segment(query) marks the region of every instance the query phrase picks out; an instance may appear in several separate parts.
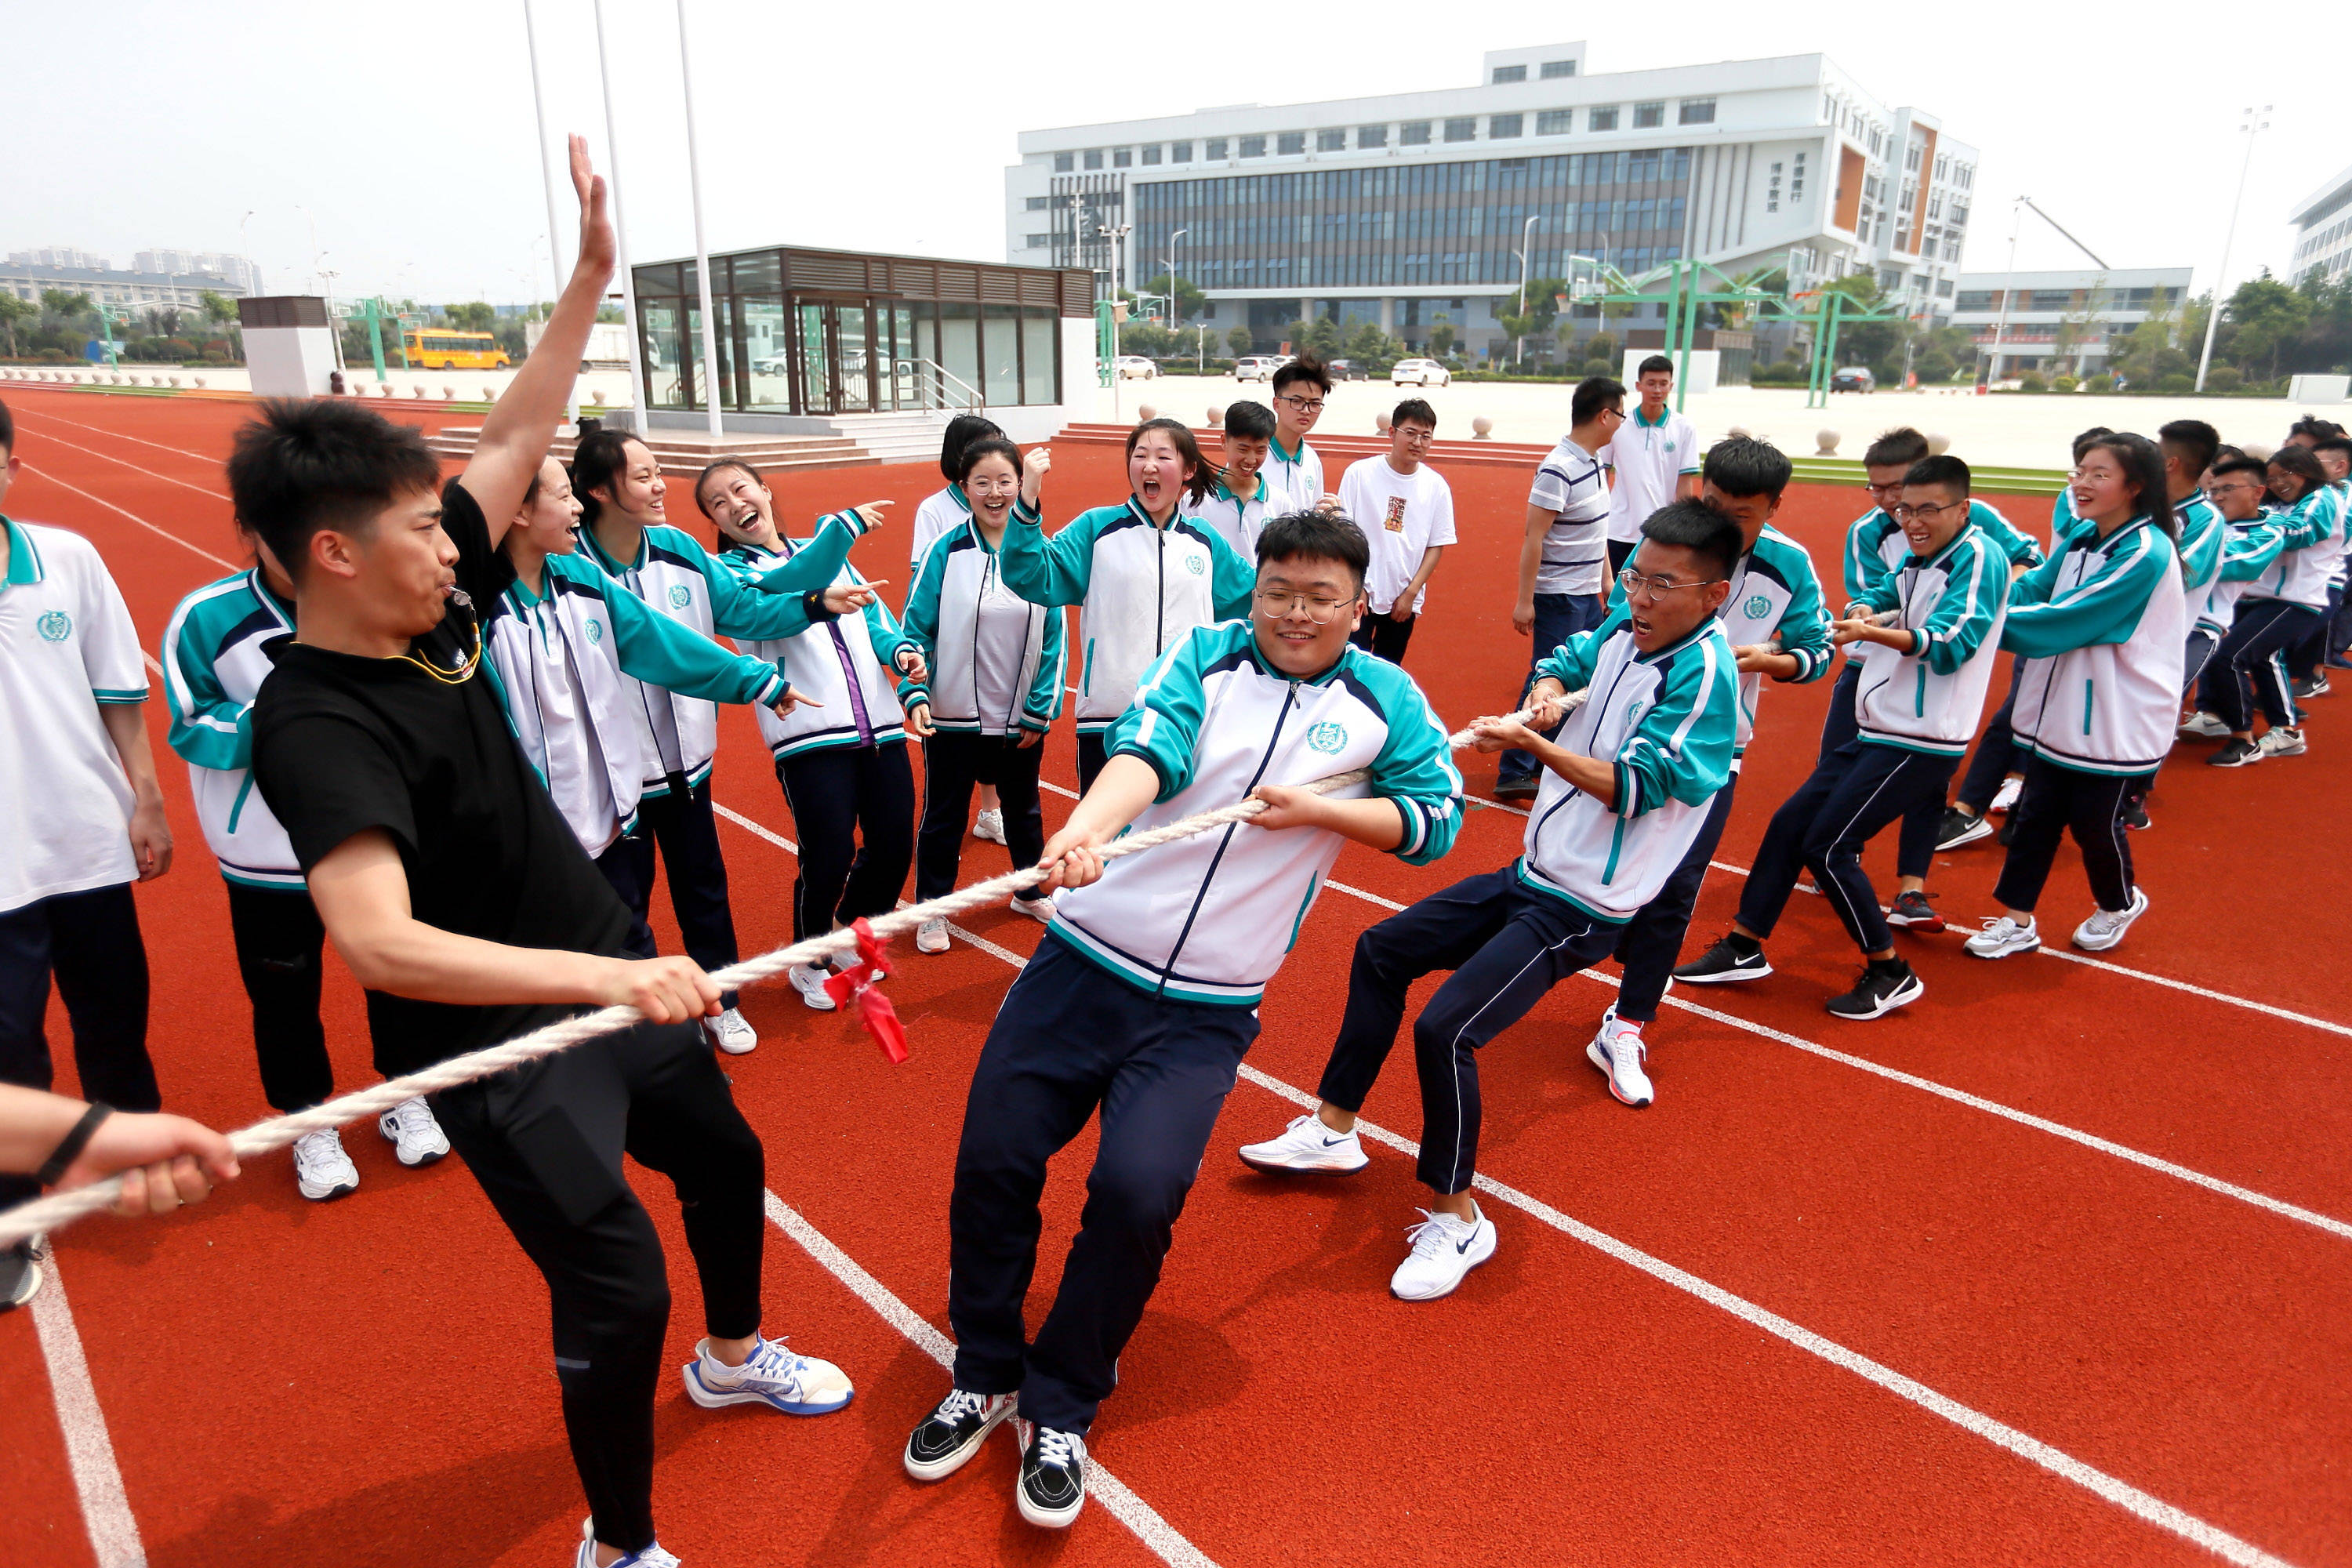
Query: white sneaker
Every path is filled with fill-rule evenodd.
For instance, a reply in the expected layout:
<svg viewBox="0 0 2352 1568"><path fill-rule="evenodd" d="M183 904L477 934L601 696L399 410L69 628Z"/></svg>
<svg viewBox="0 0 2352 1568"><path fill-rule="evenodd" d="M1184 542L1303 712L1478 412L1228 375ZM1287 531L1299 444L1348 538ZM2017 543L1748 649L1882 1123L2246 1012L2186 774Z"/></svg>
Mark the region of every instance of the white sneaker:
<svg viewBox="0 0 2352 1568"><path fill-rule="evenodd" d="M354 1191L359 1182L359 1173L341 1145L337 1130L329 1129L303 1135L293 1145L292 1153L299 1191L306 1199L322 1202Z"/></svg>
<svg viewBox="0 0 2352 1568"><path fill-rule="evenodd" d="M814 1010L832 1011L836 1009L836 1004L824 988L824 982L830 978L830 971L812 965L793 965L788 969L788 977L793 986L802 996L806 1005Z"/></svg>
<svg viewBox="0 0 2352 1568"><path fill-rule="evenodd" d="M1009 902L1013 911L1043 923L1050 923L1055 917L1058 910L1051 895L1041 895L1034 898L1024 898L1015 894Z"/></svg>
<svg viewBox="0 0 2352 1568"><path fill-rule="evenodd" d="M2180 722L2178 727L2179 734L2214 739L2226 739L2231 732L2225 722L2213 713L2199 710L2189 719Z"/></svg>
<svg viewBox="0 0 2352 1568"><path fill-rule="evenodd" d="M1619 1022L1612 1004L1606 1009L1599 1031L1588 1046L1587 1058L1608 1079L1612 1094L1622 1103L1636 1108L1648 1106L1654 1100L1654 1089L1644 1071L1646 1049L1640 1026Z"/></svg>
<svg viewBox="0 0 2352 1568"><path fill-rule="evenodd" d="M726 1054L734 1055L748 1054L759 1044L756 1032L738 1008L728 1008L716 1017L704 1019L704 1026L718 1049Z"/></svg>
<svg viewBox="0 0 2352 1568"><path fill-rule="evenodd" d="M761 1340L741 1367L728 1367L714 1358L707 1338L697 1344L697 1358L682 1369L687 1391L695 1403L709 1409L746 1403L761 1403L793 1415L814 1415L836 1411L849 1403L854 1392L850 1382L834 1363L791 1353L782 1340Z"/></svg>
<svg viewBox="0 0 2352 1568"><path fill-rule="evenodd" d="M1391 1277L1391 1292L1403 1300L1427 1300L1443 1297L1455 1289L1469 1270L1492 1258L1496 1245L1496 1227L1477 1208L1474 1201L1474 1219L1465 1222L1445 1214L1423 1211L1423 1222L1407 1228L1412 1249Z"/></svg>
<svg viewBox="0 0 2352 1568"><path fill-rule="evenodd" d="M1255 1170L1274 1173L1291 1173L1351 1174L1362 1170L1370 1163L1356 1131L1336 1134L1312 1112L1294 1118L1282 1134L1271 1140L1241 1147L1238 1152L1241 1162Z"/></svg>
<svg viewBox="0 0 2352 1568"><path fill-rule="evenodd" d="M2122 911L2096 910L2075 929L2072 937L2074 945L2090 952L2105 952L2118 945L2127 930L2149 907L2149 900L2143 890L2134 886L2129 906Z"/></svg>
<svg viewBox="0 0 2352 1568"><path fill-rule="evenodd" d="M662 1548L657 1542L641 1552L623 1554L610 1568L681 1568L680 1560ZM592 1517L583 1521L582 1544L575 1554L573 1568L596 1568L595 1544Z"/></svg>
<svg viewBox="0 0 2352 1568"><path fill-rule="evenodd" d="M921 922L916 933L915 944L919 952L926 953L939 953L947 952L950 945L947 921L943 918L934 918Z"/></svg>
<svg viewBox="0 0 2352 1568"><path fill-rule="evenodd" d="M450 1144L422 1097L410 1098L379 1116L379 1133L394 1144L396 1156L404 1166L416 1167L434 1163L450 1152Z"/></svg>
<svg viewBox="0 0 2352 1568"><path fill-rule="evenodd" d="M1989 807L1990 812L2005 814L2012 810L2021 792L2021 777L2009 776L2004 778Z"/></svg>
<svg viewBox="0 0 2352 1568"><path fill-rule="evenodd" d="M2257 742L2258 749L2266 756L2288 756L2306 754L2307 745L2302 728L2297 727L2269 728Z"/></svg>
<svg viewBox="0 0 2352 1568"><path fill-rule="evenodd" d="M2036 951L2042 946L2036 921L2031 919L2021 924L2004 915L1984 921L1982 930L1969 938L1963 946L1969 954L1985 959L2001 959L2016 954Z"/></svg>
<svg viewBox="0 0 2352 1568"><path fill-rule="evenodd" d="M978 812L971 831L971 836L978 839L1002 844L1007 843L1001 809L989 809Z"/></svg>

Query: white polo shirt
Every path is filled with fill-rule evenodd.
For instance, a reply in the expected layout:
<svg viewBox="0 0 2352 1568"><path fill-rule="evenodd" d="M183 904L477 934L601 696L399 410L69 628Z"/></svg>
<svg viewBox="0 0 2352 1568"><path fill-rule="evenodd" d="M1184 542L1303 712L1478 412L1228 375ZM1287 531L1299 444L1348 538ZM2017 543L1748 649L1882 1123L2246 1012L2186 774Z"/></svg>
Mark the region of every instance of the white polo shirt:
<svg viewBox="0 0 2352 1568"><path fill-rule="evenodd" d="M1641 526L1652 514L1673 500L1680 476L1700 472L1701 461L1695 427L1685 417L1668 407L1656 424L1646 423L1637 404L1606 447L1594 456L1614 470L1607 538L1613 542L1635 542L1641 537Z"/></svg>
<svg viewBox="0 0 2352 1568"><path fill-rule="evenodd" d="M1448 483L1424 462L1410 474L1399 473L1385 456L1362 458L1346 469L1339 493L1342 510L1367 538L1371 560L1365 584L1373 613L1388 615L1416 573L1426 549L1456 542L1453 501ZM1412 607L1417 615L1427 595L1425 585Z"/></svg>
<svg viewBox="0 0 2352 1568"><path fill-rule="evenodd" d="M0 913L51 897L130 882L139 875L126 830L136 803L99 711L100 703L142 703L149 693L142 655L126 605L94 546L77 533L0 519L11 546L7 570L0 584L0 801L8 802L16 818L0 836Z"/></svg>
<svg viewBox="0 0 2352 1568"><path fill-rule="evenodd" d="M1323 467L1319 454L1302 438L1296 452L1284 452L1277 436L1269 440L1269 456L1259 471L1266 494L1266 517L1271 518L1311 510L1319 505L1326 491Z"/></svg>

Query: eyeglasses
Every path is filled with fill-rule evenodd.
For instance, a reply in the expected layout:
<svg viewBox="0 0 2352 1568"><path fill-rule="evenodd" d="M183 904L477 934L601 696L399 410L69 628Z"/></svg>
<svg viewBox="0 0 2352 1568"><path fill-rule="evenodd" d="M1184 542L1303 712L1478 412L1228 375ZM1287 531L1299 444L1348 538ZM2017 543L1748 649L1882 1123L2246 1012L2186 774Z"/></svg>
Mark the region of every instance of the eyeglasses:
<svg viewBox="0 0 2352 1568"><path fill-rule="evenodd" d="M1312 400L1291 395L1276 396L1276 401L1289 404L1301 415L1319 414L1326 405L1324 401L1319 399Z"/></svg>
<svg viewBox="0 0 2352 1568"><path fill-rule="evenodd" d="M1318 625L1326 625L1354 607L1356 601L1318 598L1280 590L1259 589L1253 595L1258 612L1270 619L1278 619L1297 610L1304 613L1310 621Z"/></svg>
<svg viewBox="0 0 2352 1568"><path fill-rule="evenodd" d="M1965 508L1969 502L1955 502L1937 505L1923 505L1917 506L1896 504L1887 509L1889 515L1898 521L1908 521L1915 518L1931 523L1939 516L1951 510Z"/></svg>
<svg viewBox="0 0 2352 1568"><path fill-rule="evenodd" d="M1618 581L1629 598L1638 591L1653 600L1680 590L1708 586L1727 580L1714 579L1683 583L1662 577L1644 576L1629 567L1618 573Z"/></svg>
<svg viewBox="0 0 2352 1568"><path fill-rule="evenodd" d="M1867 493L1883 500L1888 497L1898 493L1902 489L1904 481L1898 479L1885 484L1866 483L1865 488Z"/></svg>
<svg viewBox="0 0 2352 1568"><path fill-rule="evenodd" d="M1434 430L1415 426L1394 426L1394 434L1409 443L1419 445L1424 445L1433 441Z"/></svg>

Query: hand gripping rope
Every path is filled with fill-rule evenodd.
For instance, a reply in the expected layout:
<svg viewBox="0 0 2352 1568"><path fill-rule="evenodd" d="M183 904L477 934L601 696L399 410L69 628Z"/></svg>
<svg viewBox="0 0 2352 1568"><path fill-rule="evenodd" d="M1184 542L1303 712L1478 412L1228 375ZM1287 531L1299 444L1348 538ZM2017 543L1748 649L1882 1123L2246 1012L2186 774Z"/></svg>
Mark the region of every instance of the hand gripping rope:
<svg viewBox="0 0 2352 1568"><path fill-rule="evenodd" d="M1000 903L1038 879L1042 867L1014 870L842 930L780 948L712 973L709 977L722 991L747 988L813 961L857 955L854 966L827 983L839 1003L856 997L858 1012L893 1061L904 1060L903 1031L872 982L888 973L878 940L914 930L924 922ZM612 1005L327 1101L303 1111L266 1120L227 1135L239 1161L289 1146L307 1134L375 1116L410 1099L483 1079L644 1022L643 1015L630 1007ZM0 1213L0 1247L62 1228L81 1218L111 1208L120 1195L121 1178L110 1177L88 1186L37 1200ZM1107 862L1233 824L1246 822L1266 809L1264 801L1248 799L1115 839L1096 851ZM1369 768L1318 778L1298 787L1319 795L1370 778ZM1465 730L1447 737L1451 750L1472 745L1475 732ZM1580 689L1562 697L1563 712L1581 705L1587 693ZM1524 722L1532 713L1524 709L1510 716Z"/></svg>

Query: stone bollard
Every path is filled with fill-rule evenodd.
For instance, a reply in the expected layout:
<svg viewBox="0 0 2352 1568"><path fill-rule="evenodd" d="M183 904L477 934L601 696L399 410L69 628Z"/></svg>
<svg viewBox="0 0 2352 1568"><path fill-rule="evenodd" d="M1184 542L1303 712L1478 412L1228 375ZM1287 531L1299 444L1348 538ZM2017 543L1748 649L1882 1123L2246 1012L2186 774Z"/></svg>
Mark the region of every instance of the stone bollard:
<svg viewBox="0 0 2352 1568"><path fill-rule="evenodd" d="M1484 416L1479 416L1471 420L1475 438L1481 439L1488 438L1494 426L1492 419Z"/></svg>
<svg viewBox="0 0 2352 1568"><path fill-rule="evenodd" d="M1817 450L1814 455L1818 457L1833 457L1842 438L1841 433L1833 429L1823 428L1816 433Z"/></svg>
<svg viewBox="0 0 2352 1568"><path fill-rule="evenodd" d="M1208 426L1212 428L1222 428L1224 416L1223 406L1213 405L1208 407L1206 414Z"/></svg>
<svg viewBox="0 0 2352 1568"><path fill-rule="evenodd" d="M1375 424L1377 432L1384 437L1391 433L1392 422L1392 416L1384 410L1375 414Z"/></svg>
<svg viewBox="0 0 2352 1568"><path fill-rule="evenodd" d="M1136 409L1138 423L1147 422L1158 416L1156 407L1148 404L1139 404Z"/></svg>
<svg viewBox="0 0 2352 1568"><path fill-rule="evenodd" d="M2267 463L2276 449L2265 444L2254 443L2243 445L2241 449L2246 456L2257 461Z"/></svg>
<svg viewBox="0 0 2352 1568"><path fill-rule="evenodd" d="M426 388L420 384L413 388L415 399L420 401L425 400L428 395Z"/></svg>
<svg viewBox="0 0 2352 1568"><path fill-rule="evenodd" d="M1927 432L1925 437L1931 456L1941 456L1948 452L1951 445L1951 439L1948 436L1939 432Z"/></svg>
<svg viewBox="0 0 2352 1568"><path fill-rule="evenodd" d="M484 402L495 404L498 399L498 392L496 388L486 384L482 390Z"/></svg>
<svg viewBox="0 0 2352 1568"><path fill-rule="evenodd" d="M202 376L193 377L194 388L203 389L207 385L206 378Z"/></svg>
<svg viewBox="0 0 2352 1568"><path fill-rule="evenodd" d="M181 379L177 376L173 376L169 379L169 384L173 388L177 389L181 384Z"/></svg>
<svg viewBox="0 0 2352 1568"><path fill-rule="evenodd" d="M457 395L457 390L455 386L445 383L441 389L442 399L446 402L455 402Z"/></svg>
<svg viewBox="0 0 2352 1568"><path fill-rule="evenodd" d="M591 392L593 405L600 408L606 405L607 398L605 392L601 389L595 389Z"/></svg>

